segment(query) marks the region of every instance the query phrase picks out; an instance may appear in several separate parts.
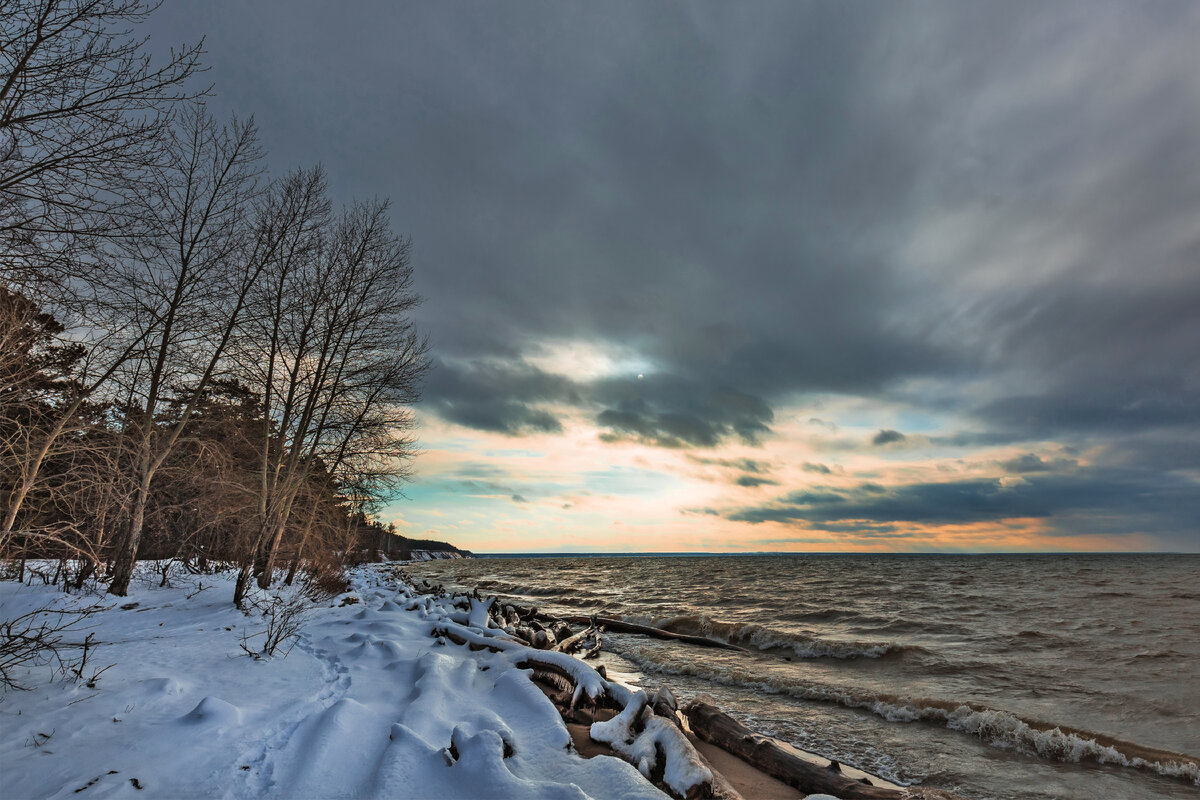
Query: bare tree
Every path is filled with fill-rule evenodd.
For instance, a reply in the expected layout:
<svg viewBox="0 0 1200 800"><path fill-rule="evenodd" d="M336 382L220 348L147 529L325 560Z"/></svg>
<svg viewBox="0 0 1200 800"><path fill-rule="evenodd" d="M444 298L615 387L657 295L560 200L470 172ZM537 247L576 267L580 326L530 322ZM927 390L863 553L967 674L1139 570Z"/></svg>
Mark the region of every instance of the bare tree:
<svg viewBox="0 0 1200 800"><path fill-rule="evenodd" d="M126 594L147 520L177 537L216 542L242 560L235 598L239 603L253 575L267 588L287 532L296 538L294 569L307 545L313 561L336 565L336 551L348 549L368 511L405 476L415 447L410 409L428 365L426 342L415 332L409 314L416 304L407 241L391 232L386 202L357 204L333 219L321 169L298 170L260 192L258 151L252 124L217 125L185 84L198 70L199 44L184 48L153 65L134 29L159 4L153 0L0 0L0 458L0 558L34 535L76 549L85 578L112 552L112 593ZM214 385L233 374L248 387L259 433L248 447L218 452L217 437L171 459ZM258 507L240 530L198 518L190 496L223 497L231 509L253 497ZM186 480L187 464L227 471L231 478ZM254 487L248 487L246 464L256 462Z"/></svg>
<svg viewBox="0 0 1200 800"><path fill-rule="evenodd" d="M131 311L130 327L141 328L149 345L131 361L125 375L139 405L130 422L131 446L135 454L131 472L134 486L126 531L114 559L111 594L126 595L144 523L152 480L185 429L209 382L220 373L226 350L246 306L246 300L267 258L260 248L270 245L256 238L247 223L256 196L259 153L252 123L216 124L202 106L191 107L169 139L167 162L157 171L150 189L139 196L139 218L145 230L127 240L125 287ZM176 420L164 430L159 428L157 416L172 387L187 397Z"/></svg>
<svg viewBox="0 0 1200 800"><path fill-rule="evenodd" d="M268 415L261 472L260 525L234 594L239 602L253 573L262 588L269 586L280 544L297 498L317 464L349 473L351 465L387 464L380 473L399 477L412 450L406 406L417 399L419 383L427 367L426 342L416 334L409 315L420 300L413 290L408 241L392 233L385 203L358 204L342 214L299 260L287 266L290 303L269 305L262 314L264 336L248 337L244 363L265 365L253 377L267 401Z"/></svg>
<svg viewBox="0 0 1200 800"><path fill-rule="evenodd" d="M78 394L74 374L76 365L86 352L79 344L65 344L59 340L64 328L54 317L44 312L32 300L0 285L0 496L8 499L0 532L0 556L8 555L16 509L28 494L33 482L31 453L39 448L42 430L68 422L79 425L78 405L65 416L61 407Z"/></svg>
<svg viewBox="0 0 1200 800"><path fill-rule="evenodd" d="M199 43L172 53L165 63L154 65L145 51L145 41L131 32L159 4L142 0L0 0L0 281L55 317L60 345L81 347L81 357L75 362L70 394L39 414L5 442L9 474L17 477L6 489L0 519L0 551L10 537L23 504L64 435L74 430L82 408L142 344L112 319L111 260L105 257L105 244L126 231L130 209L123 203L162 155L162 137L175 103L193 94L184 85L198 69ZM9 415L24 413L7 397Z"/></svg>
<svg viewBox="0 0 1200 800"><path fill-rule="evenodd" d="M122 325L127 309L120 294L112 295L111 284L104 287L105 301L91 303L91 321L81 328L69 329L31 300L15 291L1 289L7 298L0 308L1 370L5 371L5 389L0 399L0 458L11 481L1 481L3 505L0 509L0 554L4 550L27 498L42 477L46 462L62 449L78 446L66 438L68 434L79 434L86 420L85 409L104 389L115 389L111 379L140 351L148 331ZM39 340L35 343L27 339L30 326L37 327ZM52 380L41 372L49 366L56 370ZM52 386L56 391L53 402L47 402L46 393Z"/></svg>
<svg viewBox="0 0 1200 800"><path fill-rule="evenodd" d="M145 0L0 0L0 236L9 279L30 277L31 265L44 277L54 266L69 266L70 259L61 258L64 249L79 235L109 235L114 225L114 208L124 190L157 158L159 140L174 102L196 94L184 88L188 78L197 72L201 44L182 47L161 64L153 64L145 49L146 38L133 36L131 29L159 5Z"/></svg>

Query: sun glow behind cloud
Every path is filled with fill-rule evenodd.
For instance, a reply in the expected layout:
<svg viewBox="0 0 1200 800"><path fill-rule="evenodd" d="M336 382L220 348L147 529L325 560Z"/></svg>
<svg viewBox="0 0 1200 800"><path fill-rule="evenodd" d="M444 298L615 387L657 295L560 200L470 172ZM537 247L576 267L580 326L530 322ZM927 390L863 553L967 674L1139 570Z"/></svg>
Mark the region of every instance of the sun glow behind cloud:
<svg viewBox="0 0 1200 800"><path fill-rule="evenodd" d="M653 361L629 348L624 348L586 340L576 339L531 343L522 356L525 362L547 373L559 375L573 381L590 381L603 378L644 375L655 371Z"/></svg>

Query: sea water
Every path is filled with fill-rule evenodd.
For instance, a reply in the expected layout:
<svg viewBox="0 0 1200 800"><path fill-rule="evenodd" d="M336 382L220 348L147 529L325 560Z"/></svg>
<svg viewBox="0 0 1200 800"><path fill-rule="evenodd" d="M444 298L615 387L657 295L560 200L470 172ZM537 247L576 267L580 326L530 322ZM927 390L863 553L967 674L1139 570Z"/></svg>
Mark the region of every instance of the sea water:
<svg viewBox="0 0 1200 800"><path fill-rule="evenodd" d="M606 659L650 687L666 683L683 699L704 693L751 728L896 781L950 789L972 798L1200 798L1200 555L776 555L768 556L483 558L412 565L414 575L535 604L548 612L613 616L678 632L718 638L742 646L748 652L709 649L636 636L605 634Z"/></svg>

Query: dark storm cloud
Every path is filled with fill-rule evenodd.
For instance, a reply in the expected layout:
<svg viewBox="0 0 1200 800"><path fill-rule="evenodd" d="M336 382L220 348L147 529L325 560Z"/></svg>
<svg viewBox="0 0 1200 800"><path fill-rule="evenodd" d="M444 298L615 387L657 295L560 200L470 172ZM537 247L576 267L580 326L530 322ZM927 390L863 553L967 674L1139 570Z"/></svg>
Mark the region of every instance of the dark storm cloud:
<svg viewBox="0 0 1200 800"><path fill-rule="evenodd" d="M443 361L435 365L427 389L430 403L441 417L471 428L517 435L531 431L560 432L562 423L548 408L558 405L594 411L597 425L606 430L604 436L614 441L627 437L662 447L714 447L729 436L754 444L769 432L774 413L764 400L726 387L709 388L692 380L659 374L646 380L615 378L578 381L547 372L515 358L506 360L488 359L464 363Z"/></svg>
<svg viewBox="0 0 1200 800"><path fill-rule="evenodd" d="M1179 476L1163 476L1142 470L1094 469L1062 474L1037 474L1015 484L989 479L901 485L879 492L851 491L807 491L791 493L769 504L730 511L724 516L735 521L797 523L824 530L828 524L874 526L882 524L964 524L1022 518L1047 518L1055 530L1064 535L1106 533L1149 533L1180 544L1191 543L1200 524L1200 496L1193 481ZM1137 520L1141 528L1129 530L1129 520ZM1125 521L1114 526L1113 519Z"/></svg>
<svg viewBox="0 0 1200 800"><path fill-rule="evenodd" d="M1179 379L1174 389L1157 388L1145 382L1118 387L1099 387L1092 385L1093 393L1085 394L1065 389L1042 395L1008 396L990 403L977 410L978 415L995 425L1017 432L1028 438L1095 433L1107 434L1177 427L1186 428L1200 423L1200 391L1188 390Z"/></svg>
<svg viewBox="0 0 1200 800"><path fill-rule="evenodd" d="M903 433L890 429L885 429L878 432L872 439L872 444L876 446L881 446L905 441L907 438Z"/></svg>
<svg viewBox="0 0 1200 800"><path fill-rule="evenodd" d="M731 519L753 522L779 521L802 521L818 523L864 520L872 522L962 523L1018 517L1046 517L1050 511L1041 503L1002 485L994 479L945 483L916 484L903 486L881 495L866 497L854 493L802 492L786 496L776 506L741 510L730 514Z"/></svg>
<svg viewBox="0 0 1200 800"><path fill-rule="evenodd" d="M1104 466L1169 471L1200 470L1200 427L1189 431L1170 430L1161 432L1141 433L1111 440L1108 447L1096 455L1097 462Z"/></svg>
<svg viewBox="0 0 1200 800"><path fill-rule="evenodd" d="M598 414L597 423L614 431L601 436L607 441L618 441L625 435L631 435L640 441L657 446L673 448L690 446L711 448L716 446L719 440L719 433L713 425L693 415L677 413L648 414L639 409L624 408L619 410L608 409Z"/></svg>
<svg viewBox="0 0 1200 800"><path fill-rule="evenodd" d="M465 367L440 362L435 364L427 383L426 393L434 409L445 419L470 428L516 435L532 431L555 433L562 430L561 422L549 411L537 404L555 402L580 403L578 388L561 376L553 375L521 362L477 362Z"/></svg>
<svg viewBox="0 0 1200 800"><path fill-rule="evenodd" d="M688 459L696 464L717 466L741 471L758 475L762 475L771 472L773 466L768 462L759 459L741 458L717 458L689 455Z"/></svg>
<svg viewBox="0 0 1200 800"><path fill-rule="evenodd" d="M342 194L391 194L399 226L414 236L419 289L428 299L420 315L442 355L466 357L511 352L523 342L548 337L592 338L634 343L665 370L714 389L727 385L759 398L801 388L876 389L891 379L941 368L955 360L893 312L908 290L880 256L888 231L910 202L922 164L924 111L900 103L866 101L878 92L859 46L884 34L877 15L829 6L761 6L753 14L718 5L695 7L626 4L498 7L465 14L440 4L356 4L341 9L296 1L283 16L257 5L169 9L157 23L175 22L167 41L206 30L221 103L258 115L274 157L283 162L324 160Z"/></svg>
<svg viewBox="0 0 1200 800"><path fill-rule="evenodd" d="M467 427L515 436L531 432L558 433L562 431L562 425L558 418L548 411L531 408L521 403L497 399L489 401L454 401L443 399L435 405L443 418Z"/></svg>
<svg viewBox="0 0 1200 800"><path fill-rule="evenodd" d="M765 485L778 485L778 481L751 474L744 474L737 477L735 481L736 485L748 488L756 488Z"/></svg>
<svg viewBox="0 0 1200 800"><path fill-rule="evenodd" d="M966 431L945 435L932 435L925 438L932 445L960 448L989 447L1030 441L1031 437L1028 431L1023 432L1013 431Z"/></svg>
<svg viewBox="0 0 1200 800"><path fill-rule="evenodd" d="M1196 235L1179 226L1195 218L1198 102L1179 88L1190 84L1196 15L1187 3L1137 6L1087 3L975 5L895 3L882 8L850 4L510 4L465 12L452 4L357 3L346 7L297 0L282 15L268 4L209 3L165 8L150 23L160 47L206 32L217 103L258 117L274 159L282 163L325 161L340 194L390 194L399 226L414 236L420 286L428 301L421 316L442 355L516 353L532 337L583 337L635 343L669 371L713 388L724 384L767 400L798 389L875 392L897 379L977 366L987 346L1019 366L1070 365L1122 364L1156 376L1196 331ZM951 209L970 212L957 232L970 263L1010 260L1007 290L967 299L984 313L962 316L962 294L910 273L896 256L925 220ZM1161 276L1139 295L1100 278L1115 265ZM1035 276L1065 240L1081 250L1046 281ZM1072 292L1091 275L1098 279L1086 292Z"/></svg>
<svg viewBox="0 0 1200 800"><path fill-rule="evenodd" d="M1188 462L1200 401L1200 108L1194 70L1200 11L1194 3L1035 2L582 4L326 3L298 0L283 5L213 2L167 5L151 17L152 42L161 49L206 33L215 109L255 114L276 169L324 161L340 197L391 195L397 227L413 236L418 289L428 298L418 318L444 362L424 392L431 409L453 423L512 434L560 431L559 406L583 409L610 437L685 448L767 440L778 409L812 392L840 393L972 417L972 432L928 438L931 443L962 448L1051 440L1099 451L1107 464L1130 464L1172 486ZM531 342L578 340L627 346L653 364L643 388L611 378L580 385L523 365ZM1038 485L1071 494L1071 486L1039 480ZM1123 518L1141 527L1132 499Z"/></svg>
<svg viewBox="0 0 1200 800"><path fill-rule="evenodd" d="M728 388L719 388L709 391L687 380L657 376L650 381L602 381L592 387L594 397L600 402L614 407L606 408L597 415L596 423L609 431L602 436L612 441L628 438L661 447L714 447L728 436L735 436L745 443L758 444L762 436L768 433L775 414L762 399Z"/></svg>
<svg viewBox="0 0 1200 800"><path fill-rule="evenodd" d="M1052 459L1048 461L1033 453L1027 453L1001 463L1002 468L1007 472L1014 474L1055 471L1070 468L1076 466L1078 462L1073 459Z"/></svg>

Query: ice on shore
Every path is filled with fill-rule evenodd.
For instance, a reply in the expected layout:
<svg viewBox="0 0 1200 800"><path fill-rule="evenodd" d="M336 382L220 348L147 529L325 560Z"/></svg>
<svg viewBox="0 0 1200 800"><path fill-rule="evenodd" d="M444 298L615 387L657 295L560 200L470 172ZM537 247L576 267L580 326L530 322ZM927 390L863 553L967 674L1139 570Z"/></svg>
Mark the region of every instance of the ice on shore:
<svg viewBox="0 0 1200 800"><path fill-rule="evenodd" d="M261 629L261 620L232 608L232 577L204 576L200 593L194 577L165 589L135 583L129 596L89 620L72 638L92 631L100 645L89 657L98 668L113 664L90 689L84 682L47 682L50 670L38 667L22 677L33 691L8 691L0 701L0 766L6 797L242 797L613 798L664 798L630 763L609 756L585 760L575 753L559 713L519 666L520 654L502 630L488 627L486 602L464 612L446 601L396 590L368 567L352 574L358 604L323 603L312 611L290 656L255 660L244 653L238 642ZM0 582L0 605L6 618L63 598L51 588ZM595 670L566 655L541 653L575 673L583 695L601 690ZM440 625L492 647L476 650L442 643L429 633Z"/></svg>

